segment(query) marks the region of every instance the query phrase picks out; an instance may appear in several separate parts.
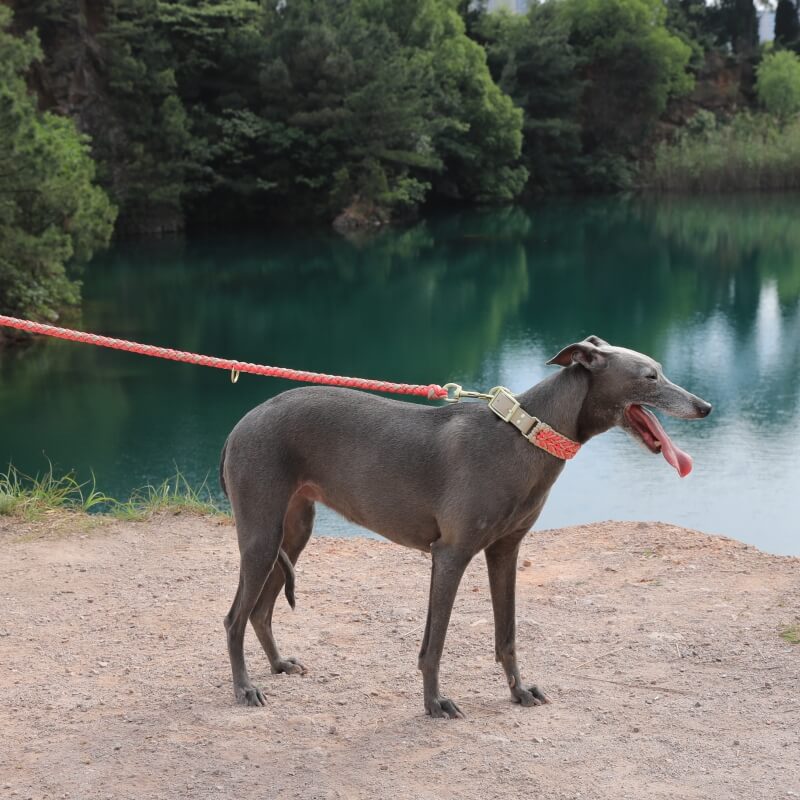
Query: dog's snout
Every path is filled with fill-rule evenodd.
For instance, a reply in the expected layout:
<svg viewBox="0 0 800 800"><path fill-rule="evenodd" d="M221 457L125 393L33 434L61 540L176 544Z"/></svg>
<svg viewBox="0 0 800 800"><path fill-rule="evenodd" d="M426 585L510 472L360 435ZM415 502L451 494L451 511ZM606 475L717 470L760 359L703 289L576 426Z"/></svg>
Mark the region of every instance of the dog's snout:
<svg viewBox="0 0 800 800"><path fill-rule="evenodd" d="M709 403L705 401L698 401L697 406L698 412L701 417L705 418L711 413L713 406Z"/></svg>

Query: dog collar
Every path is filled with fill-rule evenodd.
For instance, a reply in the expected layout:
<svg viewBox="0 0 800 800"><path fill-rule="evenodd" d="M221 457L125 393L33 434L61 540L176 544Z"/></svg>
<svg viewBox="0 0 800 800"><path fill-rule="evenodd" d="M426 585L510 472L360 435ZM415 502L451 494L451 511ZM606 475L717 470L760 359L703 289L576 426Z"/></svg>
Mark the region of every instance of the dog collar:
<svg viewBox="0 0 800 800"><path fill-rule="evenodd" d="M529 442L559 459L568 460L574 457L580 449L581 445L556 431L547 424L527 413L509 390L503 387L498 387L488 405L491 410L504 421L509 423L516 427Z"/></svg>

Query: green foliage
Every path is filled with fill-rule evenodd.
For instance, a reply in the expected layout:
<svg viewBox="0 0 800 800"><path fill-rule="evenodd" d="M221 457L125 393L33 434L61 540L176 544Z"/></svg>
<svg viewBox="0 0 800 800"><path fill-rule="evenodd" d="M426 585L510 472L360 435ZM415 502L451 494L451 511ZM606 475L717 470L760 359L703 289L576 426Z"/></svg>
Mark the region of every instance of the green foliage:
<svg viewBox="0 0 800 800"><path fill-rule="evenodd" d="M28 93L24 76L31 62L42 56L34 33L18 38L7 32L11 22L11 13L4 5L0 7L0 311L27 316L55 319L62 306L76 303L79 298L79 285L68 273L67 266L85 263L97 249L106 245L111 235L115 212L104 192L94 184L95 168L89 154L88 138L78 134L70 120L47 113L37 112L34 98Z"/></svg>
<svg viewBox="0 0 800 800"><path fill-rule="evenodd" d="M643 178L645 184L656 189L689 192L724 192L738 190L784 189L800 189L800 120L779 128L771 117L740 114L730 124L718 126L709 112L700 112L673 143L663 143L657 148L653 162L645 171Z"/></svg>
<svg viewBox="0 0 800 800"><path fill-rule="evenodd" d="M493 76L502 90L511 97L524 113L523 134L523 161L529 173L529 188L545 191L563 190L573 186L582 167L580 122L578 118L579 102L584 86L577 73L577 58L568 41L568 28L558 13L554 2L533 5L527 15L514 15L502 12L483 16L477 31L487 50L488 62Z"/></svg>
<svg viewBox="0 0 800 800"><path fill-rule="evenodd" d="M135 219L155 209L178 217L183 209L217 214L221 204L239 218L272 212L332 216L352 202L371 203L402 212L414 210L432 190L474 201L512 200L524 186L527 171L519 164L522 115L491 79L482 47L467 37L457 0L356 0L346 3L321 3L310 0L265 4L249 0L135 0L107 3L106 26L98 38L107 62L111 104L122 132L97 146L107 182L112 185L127 217Z"/></svg>
<svg viewBox="0 0 800 800"><path fill-rule="evenodd" d="M668 30L690 46L692 53L690 64L693 68L698 69L702 66L706 53L714 47L718 38L717 21L717 10L709 5L703 0L665 0L666 16L665 24Z"/></svg>
<svg viewBox="0 0 800 800"><path fill-rule="evenodd" d="M125 3L109 2L106 12L106 27L97 37L107 59L107 79L111 109L121 128L119 135L111 135L98 142L97 152L106 169L106 181L111 185L127 219L135 222L157 213L165 220L180 219L184 198L190 190L195 188L204 164L203 142L195 136L178 89L176 78L176 56L165 27L171 4L153 0L130 0ZM176 227L176 222L165 222L163 227Z"/></svg>
<svg viewBox="0 0 800 800"><path fill-rule="evenodd" d="M610 156L631 156L667 106L668 98L691 91L693 79L687 70L692 48L666 29L666 8L661 0L564 0L557 5L570 28L569 40L584 65L583 70L588 83L582 102L584 146L588 153L606 153Z"/></svg>
<svg viewBox="0 0 800 800"><path fill-rule="evenodd" d="M782 123L800 112L800 58L790 51L779 51L766 56L757 68L756 92L760 101L769 113L774 114Z"/></svg>

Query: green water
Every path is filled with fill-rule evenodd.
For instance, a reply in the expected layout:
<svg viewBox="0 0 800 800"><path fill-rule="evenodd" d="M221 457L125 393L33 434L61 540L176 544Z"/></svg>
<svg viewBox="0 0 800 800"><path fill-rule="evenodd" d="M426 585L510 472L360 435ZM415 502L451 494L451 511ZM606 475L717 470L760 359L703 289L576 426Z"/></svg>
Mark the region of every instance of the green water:
<svg viewBox="0 0 800 800"><path fill-rule="evenodd" d="M421 383L455 381L478 389L503 384L520 391L549 373L543 363L564 345L591 333L658 357L671 378L715 404L713 416L703 422L665 421L669 433L695 460L695 472L681 481L663 459L649 454L618 430L593 440L567 468L554 489L539 525L547 527L605 519L658 519L739 538L773 552L800 554L800 197L558 202L536 207L446 214L365 240L349 241L328 233L291 231L254 235L122 243L92 264L85 276L83 327L111 335L216 355L325 372ZM43 471L49 458L58 472L73 469L84 479L94 471L101 489L117 496L172 475L176 466L195 483L208 478L214 492L219 450L232 425L250 408L290 384L244 374L234 387L224 372L48 340L25 351L0 355L0 458L30 472ZM357 532L332 514L322 514L318 529L331 533Z"/></svg>

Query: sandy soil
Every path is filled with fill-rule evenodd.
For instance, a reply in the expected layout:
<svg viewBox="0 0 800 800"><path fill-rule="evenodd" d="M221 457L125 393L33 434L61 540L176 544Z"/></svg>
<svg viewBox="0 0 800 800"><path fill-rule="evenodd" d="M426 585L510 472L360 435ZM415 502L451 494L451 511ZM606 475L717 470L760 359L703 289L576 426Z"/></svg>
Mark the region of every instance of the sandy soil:
<svg viewBox="0 0 800 800"><path fill-rule="evenodd" d="M781 628L797 623L800 606L800 559L771 556L739 543L660 524L610 523L530 534L523 546L518 593L518 649L525 679L538 682L554 702L546 707L522 708L511 703L500 668L493 660L491 609L483 558L475 559L461 587L443 658L443 688L468 715L465 721L434 721L424 716L416 657L424 621L429 560L420 554L374 540L313 539L298 567L298 610L279 604L275 629L283 654L299 656L310 670L306 676L272 676L251 631L246 644L251 674L269 695L267 708L247 709L234 705L222 624L238 579L234 529L219 520L169 516L139 524L56 515L35 525L0 519L0 798L381 798L425 800L436 798L800 798L800 648L781 639Z"/></svg>

